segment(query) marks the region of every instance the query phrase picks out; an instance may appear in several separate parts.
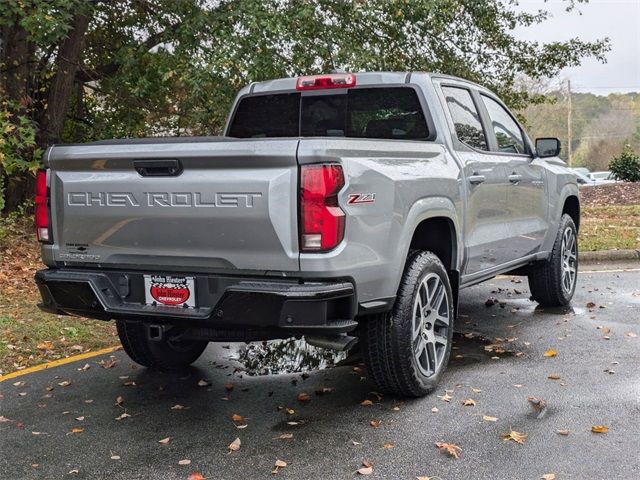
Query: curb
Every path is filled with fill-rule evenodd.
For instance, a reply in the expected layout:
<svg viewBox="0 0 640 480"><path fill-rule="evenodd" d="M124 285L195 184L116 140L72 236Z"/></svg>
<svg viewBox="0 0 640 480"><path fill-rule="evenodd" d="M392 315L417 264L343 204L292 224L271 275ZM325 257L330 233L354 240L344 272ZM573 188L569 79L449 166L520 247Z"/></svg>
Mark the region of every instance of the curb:
<svg viewBox="0 0 640 480"><path fill-rule="evenodd" d="M595 251L579 252L579 261L585 263L593 263L611 261L640 261L640 250L626 249L628 250L609 250Z"/></svg>

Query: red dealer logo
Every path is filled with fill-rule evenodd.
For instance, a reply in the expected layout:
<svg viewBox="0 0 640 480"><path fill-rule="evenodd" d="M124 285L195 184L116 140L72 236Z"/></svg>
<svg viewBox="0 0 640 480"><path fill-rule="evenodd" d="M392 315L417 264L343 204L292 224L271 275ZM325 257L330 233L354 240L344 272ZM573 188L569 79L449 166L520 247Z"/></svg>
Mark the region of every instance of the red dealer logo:
<svg viewBox="0 0 640 480"><path fill-rule="evenodd" d="M185 302L189 299L190 293L187 287L173 287L153 285L150 290L151 296L157 301L165 305L173 306L181 304Z"/></svg>

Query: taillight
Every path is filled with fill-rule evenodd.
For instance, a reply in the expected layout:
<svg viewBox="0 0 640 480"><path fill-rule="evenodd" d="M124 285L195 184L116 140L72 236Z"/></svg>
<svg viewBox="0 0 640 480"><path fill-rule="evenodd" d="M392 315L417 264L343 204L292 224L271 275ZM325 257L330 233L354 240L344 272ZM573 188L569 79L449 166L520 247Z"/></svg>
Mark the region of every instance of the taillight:
<svg viewBox="0 0 640 480"><path fill-rule="evenodd" d="M301 165L301 188L300 197L301 231L300 247L302 252L318 252L331 250L341 242L344 236L345 215L343 211L338 205L338 193L344 185L344 179L342 167L336 164L322 164L318 165Z"/></svg>
<svg viewBox="0 0 640 480"><path fill-rule="evenodd" d="M353 74L331 74L327 75L318 75L297 77L296 90L312 90L321 89L344 88L354 87L356 84L356 76Z"/></svg>
<svg viewBox="0 0 640 480"><path fill-rule="evenodd" d="M49 190L47 187L47 170L38 170L36 178L35 199L35 219L37 239L41 242L49 243L52 239L49 221Z"/></svg>

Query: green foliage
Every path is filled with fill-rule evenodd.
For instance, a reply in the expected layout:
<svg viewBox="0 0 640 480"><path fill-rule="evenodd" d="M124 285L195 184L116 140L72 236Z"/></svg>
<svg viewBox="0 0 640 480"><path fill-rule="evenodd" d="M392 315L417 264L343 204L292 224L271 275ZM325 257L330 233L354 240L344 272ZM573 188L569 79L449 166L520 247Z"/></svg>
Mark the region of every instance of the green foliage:
<svg viewBox="0 0 640 480"><path fill-rule="evenodd" d="M35 136L36 132L34 123L26 116L12 114L6 106L0 110L0 212L4 207L4 192L6 183L9 177L17 173L36 173L43 151L36 146Z"/></svg>
<svg viewBox="0 0 640 480"><path fill-rule="evenodd" d="M640 156L633 151L630 145L627 144L620 155L614 158L609 165L609 168L614 175L620 180L632 182L640 182Z"/></svg>
<svg viewBox="0 0 640 480"><path fill-rule="evenodd" d="M609 48L607 39L587 43L576 39L545 44L516 39L514 30L544 22L550 14L543 10L530 14L515 9L515 0L369 0L365 1L323 0L120 0L100 1L78 0L3 0L0 4L0 44L10 46L0 53L0 93L19 106L18 113L37 125L36 142L43 148L52 140L48 132L63 133L52 141L82 142L95 139L126 136L219 134L223 129L230 104L239 88L251 82L274 78L326 72L333 68L356 72L381 70L432 71L455 75L489 86L514 108L542 98L515 88L515 76L550 77L590 56L602 61ZM48 103L54 100L65 112L64 125L46 125ZM60 54L68 39L82 43L77 59L68 60ZM89 18L88 30L76 40L74 25L85 16ZM60 80L71 65L79 65L75 76ZM565 0L569 10L582 0ZM65 82L63 90L51 88L61 81Z"/></svg>

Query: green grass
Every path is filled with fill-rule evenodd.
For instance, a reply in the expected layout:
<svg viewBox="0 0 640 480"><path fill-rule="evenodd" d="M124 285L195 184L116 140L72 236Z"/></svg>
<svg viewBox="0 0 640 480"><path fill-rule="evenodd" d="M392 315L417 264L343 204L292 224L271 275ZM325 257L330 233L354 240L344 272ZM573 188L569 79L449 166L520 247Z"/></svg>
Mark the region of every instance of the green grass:
<svg viewBox="0 0 640 480"><path fill-rule="evenodd" d="M7 306L7 297L3 295L0 313L0 373L4 374L37 364L62 358L84 352L118 344L113 323L67 316L53 315L40 311L36 305L39 299L34 292L13 296Z"/></svg>
<svg viewBox="0 0 640 480"><path fill-rule="evenodd" d="M579 246L582 251L589 251L619 249L640 249L640 205L608 206L595 206L583 207L581 214L581 226L579 238Z"/></svg>

